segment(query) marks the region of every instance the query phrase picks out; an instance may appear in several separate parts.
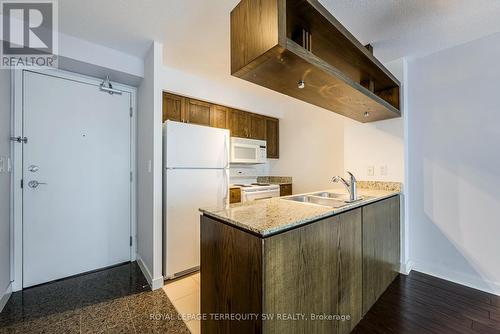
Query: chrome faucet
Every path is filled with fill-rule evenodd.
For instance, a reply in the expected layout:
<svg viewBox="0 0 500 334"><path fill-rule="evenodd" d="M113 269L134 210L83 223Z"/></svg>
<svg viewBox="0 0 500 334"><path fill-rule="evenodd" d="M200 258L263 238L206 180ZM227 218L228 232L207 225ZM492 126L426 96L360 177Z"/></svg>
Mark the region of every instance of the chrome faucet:
<svg viewBox="0 0 500 334"><path fill-rule="evenodd" d="M339 176L335 176L331 181L335 183L339 182L343 184L349 192L350 198L347 202L353 202L358 200L357 191L357 181L353 174L351 172L347 171L347 175L348 173L350 177L350 182L347 181L343 178Z"/></svg>

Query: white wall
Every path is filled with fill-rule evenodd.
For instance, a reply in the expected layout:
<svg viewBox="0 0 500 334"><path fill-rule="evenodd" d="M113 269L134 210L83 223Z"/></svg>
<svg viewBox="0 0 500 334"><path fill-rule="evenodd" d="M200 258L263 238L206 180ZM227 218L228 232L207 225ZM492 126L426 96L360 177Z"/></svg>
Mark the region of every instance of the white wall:
<svg viewBox="0 0 500 334"><path fill-rule="evenodd" d="M161 87L166 91L252 112L280 118L280 159L271 161L269 165L269 173L273 175L292 176L294 184L295 193L331 188L330 180L332 176L343 173L343 118L336 114L239 79L229 76L229 71L216 75L207 75L203 71L195 74L164 66L161 75Z"/></svg>
<svg viewBox="0 0 500 334"><path fill-rule="evenodd" d="M144 74L144 64L141 58L120 51L60 32L56 32L57 36L57 44L58 68L68 71L96 77L103 77L106 75L110 75L112 81L114 81L133 86L137 86ZM21 21L17 24L23 24Z"/></svg>
<svg viewBox="0 0 500 334"><path fill-rule="evenodd" d="M142 77L144 73L144 64L142 59L117 50L112 49L108 47L90 42L67 34L59 33L59 54L62 56L98 66L101 66L118 72L127 73L138 77Z"/></svg>
<svg viewBox="0 0 500 334"><path fill-rule="evenodd" d="M107 75L110 75L111 80L125 84L135 86L139 85L140 81L144 74L144 64L143 59L100 45L61 33L59 36L59 68L69 71L95 77L103 78Z"/></svg>
<svg viewBox="0 0 500 334"><path fill-rule="evenodd" d="M408 138L409 142L409 182L411 203L409 207L410 241L410 257L414 269L498 294L500 294L500 223L500 156L498 147L500 142L499 80L500 76L500 33L492 36L409 62Z"/></svg>
<svg viewBox="0 0 500 334"><path fill-rule="evenodd" d="M10 261L11 257L11 248L10 240L11 236L10 229L10 214L11 182L10 184L11 174L8 172L0 172L0 312L3 306L2 298L10 285L10 281L11 265ZM11 123L10 118L11 114L10 77L10 71L4 70L0 70L0 158L5 159L10 156L10 135Z"/></svg>
<svg viewBox="0 0 500 334"><path fill-rule="evenodd" d="M144 60L144 78L138 90L137 137L137 246L137 258L143 272L154 289L160 288L163 284L162 269L162 132L161 91L159 87L158 75L162 49L161 44L153 43Z"/></svg>
<svg viewBox="0 0 500 334"><path fill-rule="evenodd" d="M404 182L404 118L400 118L364 124L345 118L344 143L344 163L345 169L350 171L356 175L359 180ZM403 86L405 77L404 78L405 59L399 59L384 65L399 79ZM374 171L374 175L368 175L368 167L373 167ZM386 175L381 174L381 167L386 167ZM403 98L400 105L404 106Z"/></svg>

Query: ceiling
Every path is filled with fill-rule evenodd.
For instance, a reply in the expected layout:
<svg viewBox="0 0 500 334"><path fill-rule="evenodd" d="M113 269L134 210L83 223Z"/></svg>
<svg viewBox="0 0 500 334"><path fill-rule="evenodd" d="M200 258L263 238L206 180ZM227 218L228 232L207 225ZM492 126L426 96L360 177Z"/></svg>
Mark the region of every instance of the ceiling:
<svg viewBox="0 0 500 334"><path fill-rule="evenodd" d="M59 27L62 32L99 44L142 57L153 39L164 42L166 62L180 68L190 65L227 70L229 55L229 12L240 0L59 0ZM500 31L500 0L319 0L341 22L364 44L370 43L374 44L376 56L384 62L406 56L419 56L464 43Z"/></svg>

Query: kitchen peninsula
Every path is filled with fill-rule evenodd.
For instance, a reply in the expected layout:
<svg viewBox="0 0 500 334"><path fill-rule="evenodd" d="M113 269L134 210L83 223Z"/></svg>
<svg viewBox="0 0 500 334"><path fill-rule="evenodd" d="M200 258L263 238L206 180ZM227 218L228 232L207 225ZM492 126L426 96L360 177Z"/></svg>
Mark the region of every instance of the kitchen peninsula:
<svg viewBox="0 0 500 334"><path fill-rule="evenodd" d="M400 201L399 190L371 190L359 189L362 199L353 203L344 203L345 195L332 191L235 204L226 208L202 209L201 226L201 314L218 314L224 317L216 319L209 317L202 322L202 333L349 333L386 289L399 272L400 252ZM324 203L338 203L329 207Z"/></svg>

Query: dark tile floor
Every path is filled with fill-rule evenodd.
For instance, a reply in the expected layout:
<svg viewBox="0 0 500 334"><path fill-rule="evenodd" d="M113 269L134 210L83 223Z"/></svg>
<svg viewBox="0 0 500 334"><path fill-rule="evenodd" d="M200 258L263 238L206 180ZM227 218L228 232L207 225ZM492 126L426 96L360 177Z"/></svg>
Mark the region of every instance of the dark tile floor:
<svg viewBox="0 0 500 334"><path fill-rule="evenodd" d="M54 334L63 333L165 333L190 333L183 321L178 319L178 314L162 289L152 292L137 264L134 262L96 272L27 289L21 292L14 293L0 315L0 334L21 333L39 334L46 333Z"/></svg>

